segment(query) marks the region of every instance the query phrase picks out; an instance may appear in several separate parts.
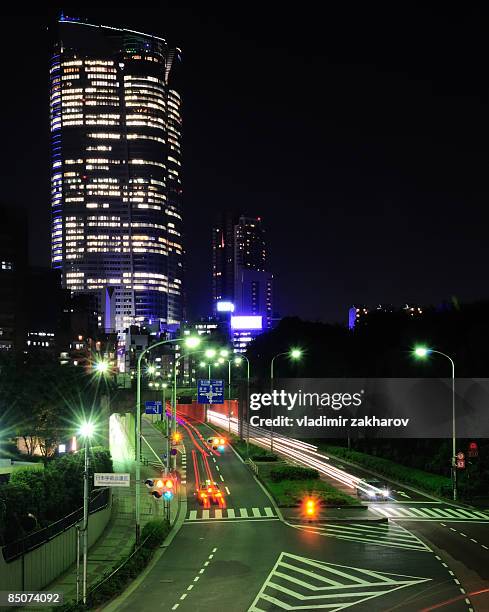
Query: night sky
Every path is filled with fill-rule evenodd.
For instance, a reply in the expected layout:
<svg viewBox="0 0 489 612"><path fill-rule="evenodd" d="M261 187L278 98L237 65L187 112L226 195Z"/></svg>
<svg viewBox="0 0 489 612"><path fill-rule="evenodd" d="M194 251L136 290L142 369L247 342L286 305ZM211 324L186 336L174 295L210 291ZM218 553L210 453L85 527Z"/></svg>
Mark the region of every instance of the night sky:
<svg viewBox="0 0 489 612"><path fill-rule="evenodd" d="M276 310L283 315L347 323L347 310L352 303L438 303L455 295L463 301L489 297L488 270L488 120L487 15L462 4L440 12L421 3L386 4L348 3L320 12L313 3L274 4L275 11L263 3L201 3L197 9L176 9L165 3L141 3L141 14L114 3L112 10L85 12L65 6L65 14L86 17L89 21L155 33L184 51L184 180L187 265L187 296L190 316L206 314L210 311L210 240L212 221L217 211L228 210L262 216L268 231L270 266L276 277ZM32 263L49 265L49 214L48 61L53 14L3 15L2 94L1 200L29 211Z"/></svg>

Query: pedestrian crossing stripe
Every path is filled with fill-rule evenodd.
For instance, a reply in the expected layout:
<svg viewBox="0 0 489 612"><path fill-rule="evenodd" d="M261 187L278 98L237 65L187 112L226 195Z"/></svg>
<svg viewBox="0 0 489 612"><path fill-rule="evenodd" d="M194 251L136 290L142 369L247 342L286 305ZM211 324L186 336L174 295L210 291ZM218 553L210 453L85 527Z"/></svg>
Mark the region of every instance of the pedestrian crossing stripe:
<svg viewBox="0 0 489 612"><path fill-rule="evenodd" d="M324 537L332 537L338 539L363 543L370 545L421 551L424 552L433 552L423 541L403 527L392 524L352 523L345 524L331 523L325 526L297 526L301 529L312 530Z"/></svg>
<svg viewBox="0 0 489 612"><path fill-rule="evenodd" d="M453 507L414 507L398 506L394 507L390 506L370 505L370 508L388 518L399 520L424 520L439 521L439 520L456 522L473 521L489 521L489 512Z"/></svg>
<svg viewBox="0 0 489 612"><path fill-rule="evenodd" d="M186 522L193 522L201 520L221 520L244 519L278 519L278 518L271 507L262 508L254 507L250 509L246 508L215 508L195 510L191 510L187 517Z"/></svg>
<svg viewBox="0 0 489 612"><path fill-rule="evenodd" d="M282 552L252 604L247 612L261 612L270 604L282 610L309 610L326 609L332 612L336 612L381 596L388 595L398 590L431 581L431 578L427 578L388 573L329 563L302 557L293 554Z"/></svg>

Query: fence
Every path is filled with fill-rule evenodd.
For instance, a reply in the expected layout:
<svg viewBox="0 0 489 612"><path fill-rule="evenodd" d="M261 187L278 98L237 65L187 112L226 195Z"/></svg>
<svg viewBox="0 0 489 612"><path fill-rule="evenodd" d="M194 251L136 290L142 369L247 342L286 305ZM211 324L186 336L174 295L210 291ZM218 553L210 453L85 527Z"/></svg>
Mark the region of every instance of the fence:
<svg viewBox="0 0 489 612"><path fill-rule="evenodd" d="M81 508L70 514L42 529L30 534L24 538L15 541L3 546L2 550L3 556L6 562L10 562L24 554L42 545L82 520L83 516L83 508ZM108 505L110 501L110 492L108 488L104 488L97 491L95 495L90 501L89 508L89 512L92 513L99 511Z"/></svg>
<svg viewBox="0 0 489 612"><path fill-rule="evenodd" d="M71 566L76 561L76 522L82 519L82 513L78 511L57 522L57 531L41 530L43 537L37 536L40 532L11 544L7 553L11 555L7 563L0 554L0 590L19 591L29 591L40 590L54 580ZM110 490L104 489L105 493L100 493L93 499L90 509L91 514L88 533L89 547L100 537L110 519L111 513L111 495Z"/></svg>

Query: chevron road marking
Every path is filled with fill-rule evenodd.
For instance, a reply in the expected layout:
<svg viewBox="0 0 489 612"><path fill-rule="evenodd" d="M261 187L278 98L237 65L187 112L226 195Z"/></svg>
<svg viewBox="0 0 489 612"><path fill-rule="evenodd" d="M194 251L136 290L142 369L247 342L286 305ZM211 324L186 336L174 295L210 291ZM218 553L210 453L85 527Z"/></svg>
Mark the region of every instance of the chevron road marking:
<svg viewBox="0 0 489 612"><path fill-rule="evenodd" d="M298 556L293 554L282 552L252 604L247 612L262 612L271 605L282 610L311 610L326 609L332 612L336 612L363 602L392 593L398 590L431 581L430 577L426 578L379 572L358 568L323 562Z"/></svg>

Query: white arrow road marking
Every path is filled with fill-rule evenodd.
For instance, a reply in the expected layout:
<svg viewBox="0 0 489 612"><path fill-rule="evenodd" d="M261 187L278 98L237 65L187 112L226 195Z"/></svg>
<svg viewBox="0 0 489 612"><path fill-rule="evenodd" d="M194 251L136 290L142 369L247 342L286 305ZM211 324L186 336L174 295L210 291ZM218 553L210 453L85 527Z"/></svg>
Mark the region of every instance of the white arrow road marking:
<svg viewBox="0 0 489 612"><path fill-rule="evenodd" d="M336 612L378 597L389 594L401 589L431 581L431 578L427 578L380 572L314 560L283 552L264 583L248 612L260 612L264 603L270 603L283 610L309 610L326 609L332 612Z"/></svg>

